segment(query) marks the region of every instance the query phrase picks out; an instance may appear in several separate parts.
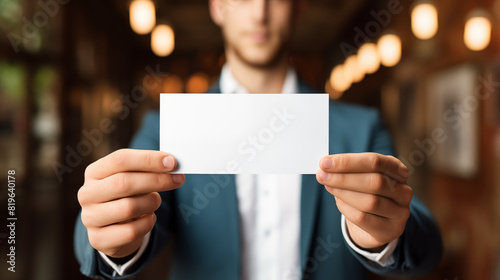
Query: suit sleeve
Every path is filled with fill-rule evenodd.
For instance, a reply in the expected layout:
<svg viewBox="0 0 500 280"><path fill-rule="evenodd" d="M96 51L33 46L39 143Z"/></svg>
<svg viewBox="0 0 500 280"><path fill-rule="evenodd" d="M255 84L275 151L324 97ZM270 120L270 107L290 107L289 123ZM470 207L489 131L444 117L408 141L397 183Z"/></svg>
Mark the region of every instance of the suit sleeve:
<svg viewBox="0 0 500 280"><path fill-rule="evenodd" d="M349 249L360 262L369 270L377 274L392 277L417 277L425 275L433 271L440 261L442 254L442 243L440 233L431 213L415 195L410 205L411 214L407 222L405 229L393 254L395 261L391 266L383 267L374 262L370 261L356 253L349 246ZM384 126L378 113L374 113L377 115L371 117L374 121L370 139L369 151L390 155L394 155L394 151L390 135Z"/></svg>
<svg viewBox="0 0 500 280"><path fill-rule="evenodd" d="M141 271L163 248L168 241L172 214L171 206L173 202L173 197L171 192L160 193L162 200L161 206L155 213L157 216L157 221L151 233L149 244L141 257L132 267L127 270L125 275L121 276L116 276L113 271L99 256L98 252L90 245L86 229L82 223L79 213L76 222L74 236L74 248L76 257L80 265L80 270L83 275L98 279L104 277L110 279L128 279ZM158 113L155 112L146 114L141 127L132 140L130 148L148 150L159 150L159 126Z"/></svg>

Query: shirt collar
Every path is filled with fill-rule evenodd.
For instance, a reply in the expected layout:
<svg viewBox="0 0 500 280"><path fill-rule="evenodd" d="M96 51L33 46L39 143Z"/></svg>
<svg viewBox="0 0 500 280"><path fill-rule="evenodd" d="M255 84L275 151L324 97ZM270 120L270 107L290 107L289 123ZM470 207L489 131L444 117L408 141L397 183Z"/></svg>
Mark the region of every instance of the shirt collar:
<svg viewBox="0 0 500 280"><path fill-rule="evenodd" d="M243 87L239 83L233 75L231 70L227 64L222 67L220 79L219 81L220 85L221 93L248 93L248 90ZM298 93L298 80L296 72L292 67L288 68L286 77L282 89L282 93Z"/></svg>

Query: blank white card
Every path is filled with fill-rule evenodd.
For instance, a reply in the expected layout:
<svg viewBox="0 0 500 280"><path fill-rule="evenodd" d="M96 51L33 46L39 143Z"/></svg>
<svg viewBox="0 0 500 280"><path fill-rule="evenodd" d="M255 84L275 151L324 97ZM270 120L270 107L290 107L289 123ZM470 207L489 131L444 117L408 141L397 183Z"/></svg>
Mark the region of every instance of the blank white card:
<svg viewBox="0 0 500 280"><path fill-rule="evenodd" d="M315 174L318 169L321 157L328 154L328 113L328 94L160 94L160 149L173 155L178 160L178 167L174 173L195 174Z"/></svg>

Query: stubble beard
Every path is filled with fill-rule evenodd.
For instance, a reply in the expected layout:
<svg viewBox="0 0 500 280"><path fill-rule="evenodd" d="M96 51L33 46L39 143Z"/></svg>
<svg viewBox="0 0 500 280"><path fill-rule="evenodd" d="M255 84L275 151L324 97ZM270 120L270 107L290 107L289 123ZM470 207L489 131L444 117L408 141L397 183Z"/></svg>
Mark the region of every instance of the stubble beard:
<svg viewBox="0 0 500 280"><path fill-rule="evenodd" d="M239 47L234 45L229 45L226 41L226 50L232 51L238 60L242 61L244 64L257 69L273 69L282 62L284 58L288 53L288 42L284 42L277 48L273 52L268 60L262 61L253 61L245 56L242 51Z"/></svg>

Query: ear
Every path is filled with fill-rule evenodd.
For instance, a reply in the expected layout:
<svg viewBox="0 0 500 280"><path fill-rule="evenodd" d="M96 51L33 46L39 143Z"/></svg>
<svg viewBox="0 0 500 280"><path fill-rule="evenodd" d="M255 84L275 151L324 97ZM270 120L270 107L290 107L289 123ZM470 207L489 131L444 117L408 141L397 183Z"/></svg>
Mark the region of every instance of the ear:
<svg viewBox="0 0 500 280"><path fill-rule="evenodd" d="M223 21L223 16L224 12L223 11L223 5L225 5L226 4L222 2L225 0L209 0L209 8L211 17L213 21L216 25L221 26Z"/></svg>

